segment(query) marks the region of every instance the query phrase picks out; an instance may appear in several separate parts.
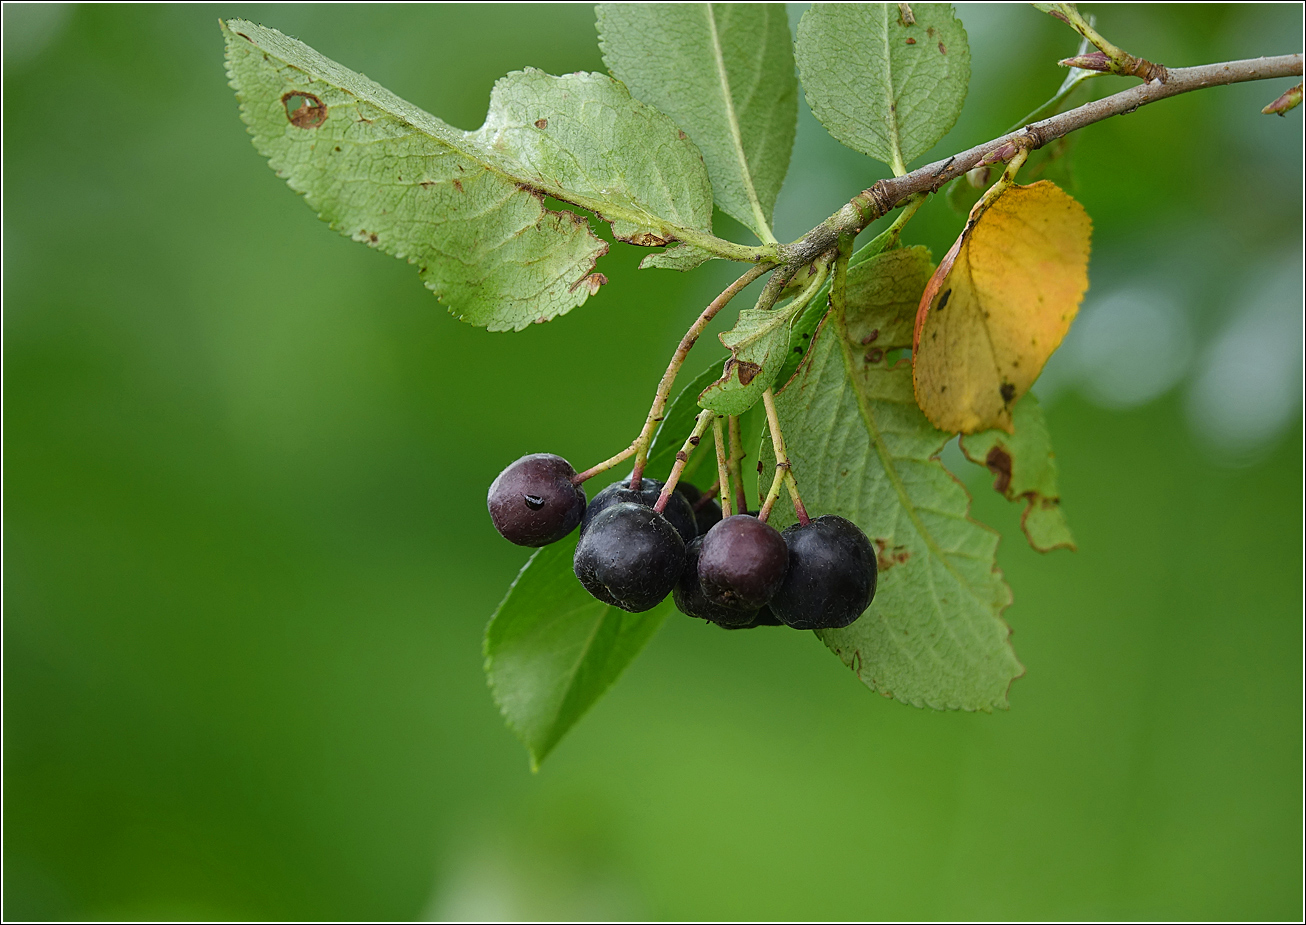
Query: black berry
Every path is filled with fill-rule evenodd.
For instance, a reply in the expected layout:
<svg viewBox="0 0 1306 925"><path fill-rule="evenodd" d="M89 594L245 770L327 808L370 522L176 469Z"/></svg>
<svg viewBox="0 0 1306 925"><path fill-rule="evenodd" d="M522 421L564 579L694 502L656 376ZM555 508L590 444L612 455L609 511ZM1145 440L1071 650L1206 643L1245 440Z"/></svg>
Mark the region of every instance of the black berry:
<svg viewBox="0 0 1306 925"><path fill-rule="evenodd" d="M677 486L676 491L682 493L690 503L694 513L698 535L703 537L714 525L722 520L722 512L719 502L714 498L704 498L702 493L696 486L681 481Z"/></svg>
<svg viewBox="0 0 1306 925"><path fill-rule="evenodd" d="M654 506L664 486L662 481L647 477L642 477L639 491L633 491L629 488L630 478L628 477L604 488L590 501L581 524L581 533L585 533L596 516L610 506L618 503L629 502L640 504L650 508ZM687 498L673 491L662 514L679 532L684 543L688 543L698 535L694 512Z"/></svg>
<svg viewBox="0 0 1306 925"><path fill-rule="evenodd" d="M783 622L777 617L769 606L765 606L758 613L757 619L753 626L784 626Z"/></svg>
<svg viewBox="0 0 1306 925"><path fill-rule="evenodd" d="M593 518L581 536L573 560L574 572L584 587L597 599L631 612L643 612L657 605L673 590L684 568L685 545L676 529L662 516L649 507L633 502L619 502L608 507Z"/></svg>
<svg viewBox="0 0 1306 925"><path fill-rule="evenodd" d="M583 489L570 481L576 472L567 460L552 454L532 454L518 459L501 472L491 485L488 493L487 504L494 526L505 538L518 545L537 547L550 544L569 534L581 521L587 505Z"/></svg>
<svg viewBox="0 0 1306 925"><path fill-rule="evenodd" d="M784 581L789 555L785 542L777 530L753 516L732 516L722 520L705 535L700 553L698 577L708 600L723 606L754 610L768 603Z"/></svg>
<svg viewBox="0 0 1306 925"><path fill-rule="evenodd" d="M783 585L769 604L776 615L788 626L799 629L839 628L851 624L864 612L874 597L877 580L877 564L874 548L863 532L852 522L834 515L824 515L804 525L792 525L782 534L789 551L789 567Z"/></svg>
<svg viewBox="0 0 1306 925"><path fill-rule="evenodd" d="M783 626L784 624L776 617L769 607L763 607L757 613L753 622L739 626L723 627L727 629L750 629L762 626Z"/></svg>
<svg viewBox="0 0 1306 925"><path fill-rule="evenodd" d="M758 613L754 610L724 606L708 600L698 579L699 554L703 540L700 536L686 547L685 566L673 593L675 605L684 614L713 623L728 629L751 627L756 624Z"/></svg>

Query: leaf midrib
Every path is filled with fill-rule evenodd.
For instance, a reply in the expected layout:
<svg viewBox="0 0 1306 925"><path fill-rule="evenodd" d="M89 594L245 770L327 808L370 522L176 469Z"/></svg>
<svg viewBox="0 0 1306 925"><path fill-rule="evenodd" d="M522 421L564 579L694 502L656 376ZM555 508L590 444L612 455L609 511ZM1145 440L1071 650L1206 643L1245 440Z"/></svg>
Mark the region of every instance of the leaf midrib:
<svg viewBox="0 0 1306 925"><path fill-rule="evenodd" d="M567 704L576 687L577 678L600 630L604 625L612 607L606 605L595 620L589 635L579 650L579 654L567 675L567 681L557 708L539 747L530 747L533 769L537 771L539 765L561 738L570 724L560 734L557 730Z"/></svg>
<svg viewBox="0 0 1306 925"><path fill-rule="evenodd" d="M907 172L901 149L901 142L896 111L896 101L894 95L892 54L889 36L890 25L888 4L880 4L884 18L883 25L886 88L888 120L889 124L892 162L890 166L895 176L904 176Z"/></svg>
<svg viewBox="0 0 1306 925"><path fill-rule="evenodd" d="M435 122L448 127L451 137L440 137L396 112L375 96L344 87L327 77L305 60L293 61L230 28L235 24L257 26L246 21L234 19L222 26L228 34L246 40L251 47L304 74L358 100L364 101L415 132L474 161L480 168L504 179L523 190L538 192L602 216L605 220L620 219L642 227L655 226L661 237L695 245L714 253L738 250L739 246L704 231L679 224L656 216L656 222L650 222L647 214L623 207L618 203L599 200L534 179L525 179L511 174L498 166L496 157L488 156L482 145L474 140L475 132L460 131L412 103L406 103ZM503 159L522 166L516 159L504 156ZM771 235L764 243L774 244L777 240Z"/></svg>
<svg viewBox="0 0 1306 925"><path fill-rule="evenodd" d="M845 321L841 316L836 318L834 334L838 337L847 380L854 393L862 419L886 474L898 497L901 506L933 556L938 559L963 588L969 589L969 583L955 567L923 523L897 471L894 459L884 442L862 389L858 387L854 365L846 334Z"/></svg>
<svg viewBox="0 0 1306 925"><path fill-rule="evenodd" d="M705 8L710 35L710 41L719 83L721 88L727 115L727 122L732 143L740 169L743 185L756 221L759 238L766 244L776 244L777 240L771 230L756 192L747 159L743 150L743 144L728 75L726 71L713 5L706 2Z"/></svg>

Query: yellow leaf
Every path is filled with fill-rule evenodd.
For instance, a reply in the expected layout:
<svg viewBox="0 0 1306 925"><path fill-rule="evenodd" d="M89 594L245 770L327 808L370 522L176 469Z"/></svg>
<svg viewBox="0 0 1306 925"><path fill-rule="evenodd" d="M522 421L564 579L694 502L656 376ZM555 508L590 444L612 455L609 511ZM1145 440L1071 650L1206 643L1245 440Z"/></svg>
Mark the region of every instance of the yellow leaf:
<svg viewBox="0 0 1306 925"><path fill-rule="evenodd" d="M973 433L996 427L1012 433L1012 407L1028 390L1068 330L1088 286L1087 269L1092 223L1082 206L1054 184L1042 180L1028 186L1012 186L988 202L981 201L972 212L966 227L940 264L926 288L917 313L913 339L913 378L917 402L931 423L945 432Z"/></svg>

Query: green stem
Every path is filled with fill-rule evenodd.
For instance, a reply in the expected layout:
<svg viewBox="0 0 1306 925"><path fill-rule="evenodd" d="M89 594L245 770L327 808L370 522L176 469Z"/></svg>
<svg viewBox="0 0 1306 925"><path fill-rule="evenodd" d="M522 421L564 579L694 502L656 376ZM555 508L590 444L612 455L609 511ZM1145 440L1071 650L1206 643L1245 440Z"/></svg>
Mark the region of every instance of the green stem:
<svg viewBox="0 0 1306 925"><path fill-rule="evenodd" d="M986 191L972 211L969 221L973 222L988 209L997 198L1010 187L1015 184L1016 174L1028 157L1029 151L1025 148L1020 148L1011 157L1007 164L1001 177Z"/></svg>
<svg viewBox="0 0 1306 925"><path fill-rule="evenodd" d="M695 426L686 440L681 449L676 455L676 460L669 476L654 506L654 510L659 513L663 512L671 494L675 490L682 472L694 450L699 444L703 434L713 419L713 412L705 410L697 416Z"/></svg>
<svg viewBox="0 0 1306 925"><path fill-rule="evenodd" d="M763 392L763 400L776 459L776 474L765 502L759 512L758 518L763 521L767 519L779 494L781 483L787 487L798 519L801 524L806 525L810 519L800 495L786 451L772 389L769 388Z"/></svg>
<svg viewBox="0 0 1306 925"><path fill-rule="evenodd" d="M1102 73L1072 66L1054 96L1008 128L1008 133L1019 128L1057 113L1061 102L1083 81ZM1087 38L1081 38L1076 56L1083 56L1087 51L1090 44ZM1087 19L1090 26L1095 25L1095 18L1091 16Z"/></svg>
<svg viewBox="0 0 1306 925"><path fill-rule="evenodd" d="M1095 29L1093 23L1085 19L1073 3L1057 3L1049 14L1066 22L1085 39L1094 45L1105 57L1105 63L1100 57L1081 55L1061 62L1065 66L1080 66L1079 62L1085 61L1096 69L1117 75L1137 77L1145 81L1157 81L1164 83L1169 75L1165 67L1132 55L1110 42Z"/></svg>
<svg viewBox="0 0 1306 925"><path fill-rule="evenodd" d="M714 482L706 489L702 493L698 501L693 504L693 508L695 512L706 508L711 501L716 497L719 491L720 484L719 480Z"/></svg>
<svg viewBox="0 0 1306 925"><path fill-rule="evenodd" d="M729 478L727 463L726 440L722 425L724 415L714 415L713 424L718 472L718 480L723 517L731 516L733 509L731 501Z"/></svg>
<svg viewBox="0 0 1306 925"><path fill-rule="evenodd" d="M712 301L682 338L660 382L644 426L634 442L623 451L572 478L573 483L579 484L596 475L612 468L634 455L636 460L631 479L631 488L638 491L654 432L663 417L675 379L689 352L702 332L720 310L726 306L734 296L772 268L774 264L764 264L751 268Z"/></svg>
<svg viewBox="0 0 1306 925"><path fill-rule="evenodd" d="M676 240L708 252L720 258L738 262L775 264L779 262L779 247L773 236L761 246L748 246L735 243L705 232L698 232L684 228L675 228Z"/></svg>
<svg viewBox="0 0 1306 925"><path fill-rule="evenodd" d="M731 414L728 418L728 432L730 448L728 463L729 472L736 492L735 497L736 513L742 514L747 512L747 504L745 488L741 464L746 454L743 447L741 436L738 416Z"/></svg>
<svg viewBox="0 0 1306 925"><path fill-rule="evenodd" d="M886 250L896 245L903 229L929 197L928 193L922 192L914 195L903 204L902 210L884 234L887 238L886 243L881 249Z"/></svg>

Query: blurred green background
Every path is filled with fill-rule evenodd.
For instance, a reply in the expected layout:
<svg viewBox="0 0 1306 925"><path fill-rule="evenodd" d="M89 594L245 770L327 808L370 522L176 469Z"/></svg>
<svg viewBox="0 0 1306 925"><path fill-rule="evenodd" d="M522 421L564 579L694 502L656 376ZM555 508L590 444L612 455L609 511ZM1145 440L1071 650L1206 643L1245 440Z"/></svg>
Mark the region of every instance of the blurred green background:
<svg viewBox="0 0 1306 925"><path fill-rule="evenodd" d="M932 714L869 693L811 635L764 630L735 634L676 617L535 776L493 707L480 670L482 627L527 553L498 539L484 511L485 488L507 461L546 449L588 466L631 439L674 341L732 269L635 272L639 251L620 246L600 266L612 282L580 310L517 335L490 334L452 320L406 265L329 232L254 152L224 78L218 16L243 16L289 32L463 129L480 125L494 79L528 64L556 73L602 69L589 6L255 6L4 6L4 916L11 918L1176 918L1299 919L1302 911L1301 281L1302 118L1259 115L1289 80L1197 92L1085 130L1075 143L1077 194L1096 221L1091 290L1079 321L1042 382L1078 552L1038 556L1019 537L1017 509L989 490L987 474L946 454L975 494L975 514L1005 534L999 561L1016 594L1007 616L1026 672L1003 715ZM974 67L967 109L937 157L998 134L1055 91L1075 42L1066 27L1026 6L962 6ZM1116 43L1173 66L1301 50L1301 6L1087 7ZM880 166L830 141L805 108L776 231L794 238L882 174ZM906 237L943 253L962 221L939 199L914 221Z"/></svg>

